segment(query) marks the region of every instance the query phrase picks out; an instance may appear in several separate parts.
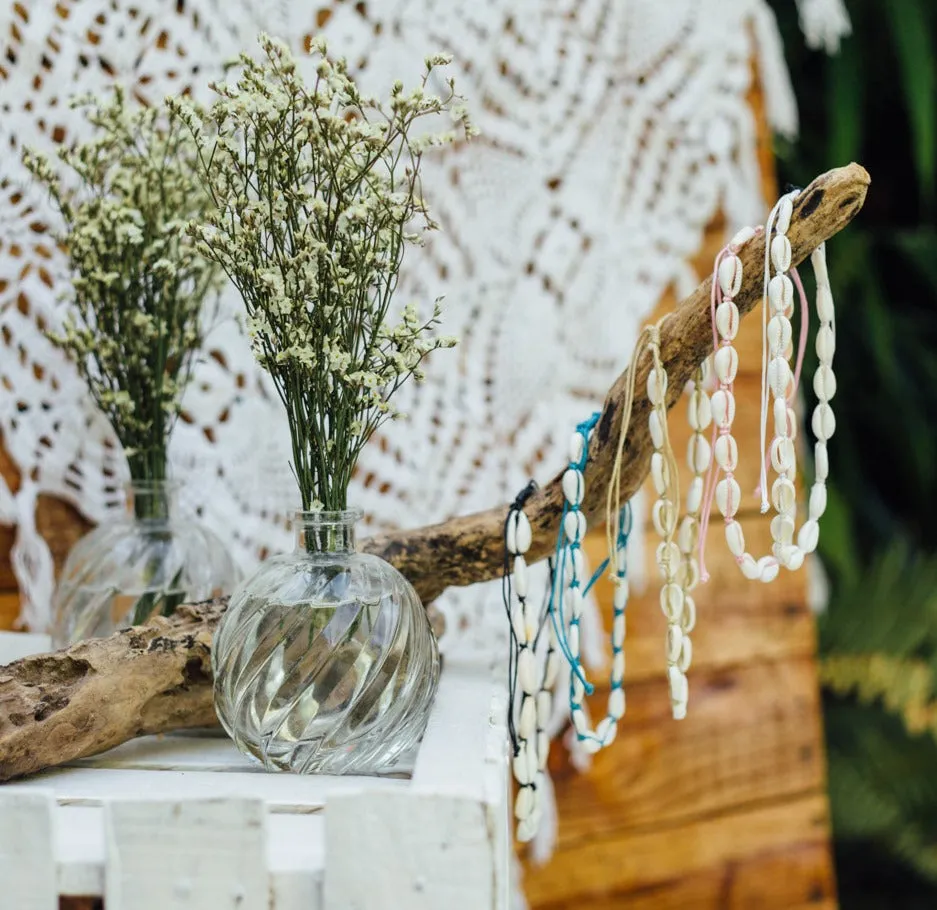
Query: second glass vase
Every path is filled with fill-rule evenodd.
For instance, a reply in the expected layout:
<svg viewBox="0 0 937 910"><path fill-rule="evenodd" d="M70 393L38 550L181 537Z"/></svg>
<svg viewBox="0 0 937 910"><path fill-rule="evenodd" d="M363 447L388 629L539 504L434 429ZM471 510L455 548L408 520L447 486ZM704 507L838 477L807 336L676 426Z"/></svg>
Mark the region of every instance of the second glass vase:
<svg viewBox="0 0 937 910"><path fill-rule="evenodd" d="M127 489L127 513L103 522L78 541L69 553L54 595L52 637L55 647L63 647L83 639L108 636L119 627L142 623L154 615L168 615L179 605L229 594L237 580L236 568L218 537L192 518L180 514L176 506L178 485L170 481L132 482Z"/></svg>
<svg viewBox="0 0 937 910"><path fill-rule="evenodd" d="M373 773L387 770L423 733L439 677L439 657L436 641L418 595L404 577L388 563L375 556L355 551L355 523L362 515L359 511L298 513L295 520L296 548L293 553L270 558L234 593L214 639L212 657L217 715L240 749L260 759L267 768L298 772Z"/></svg>

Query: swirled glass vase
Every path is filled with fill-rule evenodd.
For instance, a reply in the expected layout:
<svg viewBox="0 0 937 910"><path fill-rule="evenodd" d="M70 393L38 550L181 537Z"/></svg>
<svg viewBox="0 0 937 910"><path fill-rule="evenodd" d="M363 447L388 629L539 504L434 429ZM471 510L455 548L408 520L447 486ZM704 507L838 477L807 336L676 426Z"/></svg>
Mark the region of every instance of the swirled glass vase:
<svg viewBox="0 0 937 910"><path fill-rule="evenodd" d="M53 599L52 640L60 648L83 639L107 636L122 626L142 623L155 614L168 615L183 602L195 602L230 593L237 581L237 571L220 538L193 518L182 514L177 506L179 485L171 481L132 482L127 489L127 510L124 515L101 524L79 540L68 555Z"/></svg>
<svg viewBox="0 0 937 910"><path fill-rule="evenodd" d="M214 639L212 655L216 713L239 749L260 759L267 768L304 773L376 773L387 770L422 736L438 681L440 665L437 644L419 597L406 579L380 557L355 551L355 526L361 511L305 512L295 515L296 547L292 553L270 558L234 593Z"/></svg>

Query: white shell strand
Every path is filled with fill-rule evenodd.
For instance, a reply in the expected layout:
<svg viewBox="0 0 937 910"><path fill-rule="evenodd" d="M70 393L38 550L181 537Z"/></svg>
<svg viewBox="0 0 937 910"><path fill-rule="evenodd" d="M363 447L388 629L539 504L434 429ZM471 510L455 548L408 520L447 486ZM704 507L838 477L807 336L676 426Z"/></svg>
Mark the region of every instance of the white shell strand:
<svg viewBox="0 0 937 910"><path fill-rule="evenodd" d="M776 235L768 241L770 259L776 272L767 284L772 314L765 327L765 341L769 350L766 379L773 399L774 437L770 447L770 461L778 476L771 487L771 501L777 516L771 521L772 555L757 559L746 552L742 527L733 519L738 508L738 485L732 476L737 464L737 447L731 433L734 410L729 384L717 370L719 385L711 400L713 417L721 433L713 450L716 463L726 476L715 487L716 504L725 519L726 544L747 578L769 582L776 578L781 565L793 571L803 565L805 555L816 549L819 533L818 519L825 513L827 498L825 483L829 469L827 442L835 431L835 418L830 401L837 391L832 362L835 346L834 308L825 259L825 247L821 244L810 257L817 282L817 310L820 323L815 344L819 363L812 382L818 401L811 422L816 441L814 456L817 474L809 496L808 519L795 536L796 487L796 420L787 396L794 376L789 362L793 332L788 314L793 304L793 283L786 273L791 263L791 249L786 234L793 208L791 195L784 197L774 211ZM724 337L715 355L727 357L723 352L731 349L731 340ZM721 275L721 263L716 271Z"/></svg>
<svg viewBox="0 0 937 910"><path fill-rule="evenodd" d="M511 763L518 790L515 802L516 832L519 840L530 840L537 831L542 810L542 791L537 784L548 761L549 739L545 727L552 709L552 690L558 671L555 636L550 628L550 640L543 672L539 679L533 646L537 633L539 617L534 605L527 602L528 588L528 570L524 556L532 542L532 531L529 521L521 508L512 507L505 525L505 551L513 556L512 592L516 600L510 607L511 623L517 646L516 663L517 687L521 694L516 730L516 751Z"/></svg>
<svg viewBox="0 0 937 910"><path fill-rule="evenodd" d="M742 526L734 519L739 503L740 491L733 475L737 465L737 446L731 432L735 409L727 370L717 371L718 386L711 399L712 416L720 431L712 455L725 476L715 487L715 501L725 520L726 544L747 578L769 582L776 578L781 565L793 570L803 565L804 555L816 549L819 531L818 521L827 507L825 482L830 468L826 443L835 431L835 419L830 402L837 389L832 364L835 342L834 308L828 278L823 244L811 256L817 283L817 310L820 322L816 343L819 364L812 383L819 402L812 416L812 427L817 440L815 447L816 480L809 496L809 519L795 536L796 419L787 397L793 377L790 361L792 330L789 316L794 300L794 286L787 272L791 264L791 246L786 234L793 209L793 194L783 197L774 211L774 236L767 239L770 260L776 272L767 284L772 317L766 323L764 342L768 345L767 384L773 398L775 435L770 448L771 462L778 475L771 489L771 500L778 516L771 521L772 555L757 559L746 552ZM729 362L732 338L720 329L728 317L718 314L726 304L724 300L716 309L716 329L722 339L715 356ZM742 276L736 274L735 263L740 263L734 246L718 265L717 272L724 293L723 262L732 260L731 281L741 283Z"/></svg>
<svg viewBox="0 0 937 910"><path fill-rule="evenodd" d="M803 564L805 556L815 550L819 539L819 519L826 510L827 500L826 481L829 469L827 442L835 431L835 418L830 401L836 393L836 378L831 365L835 348L835 315L825 258L825 247L822 243L810 256L817 284L816 307L820 324L817 334L816 348L819 362L813 378L813 384L818 403L813 413L811 422L816 441L814 450L815 478L808 498L808 519L797 533L794 544L793 521L794 511L793 468L785 474L787 483L782 487L776 481L773 499L775 509L779 516L785 516L785 522L778 525L779 530L783 529L783 538L779 534L773 549L778 562L790 570L798 570ZM793 422L788 415L782 425L776 422L777 438L786 441L793 451Z"/></svg>
<svg viewBox="0 0 937 910"><path fill-rule="evenodd" d="M564 600L570 618L566 638L569 655L575 662L570 689L570 708L574 729L583 749L589 753L595 753L616 739L617 725L625 710L624 693L622 689L625 663L623 647L626 633L625 612L628 596L626 547L621 544L628 532L619 535L614 557L615 583L613 598L614 614L611 637L613 655L606 715L591 730L582 703L587 687L579 661L581 639L579 625L583 605L585 577L581 543L587 532L587 522L581 506L585 490L585 478L580 468L588 442L587 431L581 428L575 433L580 442L571 441L569 449L572 457L563 478L562 487L567 509L563 522L563 530L566 538L561 558L566 569ZM672 528L676 521L676 511L671 503L661 499L654 510L654 523L662 529ZM666 393L666 376L660 379L652 374L648 380L648 395L664 404ZM664 440L664 425L658 421L650 426L652 438ZM661 486L669 474L665 465L657 465Z"/></svg>
<svg viewBox="0 0 937 910"><path fill-rule="evenodd" d="M687 673L692 659L692 643L689 636L696 623L696 606L688 593L699 581L699 568L695 553L699 536L699 523L704 494L704 477L713 456L712 447L704 432L712 420L722 424L735 411L731 392L710 400L705 387L705 370L701 367L689 384L688 422L693 432L688 447L688 463L693 475L686 496L686 514L680 522L675 542L671 523L658 520L657 515L673 515L677 479L670 474L664 449L667 442L664 434L655 432L668 419L664 401L655 402L649 417L653 447L651 470L658 499L652 511L655 529L662 539L657 549L657 562L663 582L660 592L661 609L668 623L665 650L672 714L675 719L686 717L688 694ZM728 343L738 332L739 315L736 305L727 299L720 307L717 324L726 346L718 351L714 360L714 372L721 382L733 382L738 369L738 355ZM737 259L723 263L718 279L726 295L737 293L741 280L741 261ZM651 375L659 376L653 384L666 388L666 374L660 364L658 340L655 332L648 345L653 357Z"/></svg>

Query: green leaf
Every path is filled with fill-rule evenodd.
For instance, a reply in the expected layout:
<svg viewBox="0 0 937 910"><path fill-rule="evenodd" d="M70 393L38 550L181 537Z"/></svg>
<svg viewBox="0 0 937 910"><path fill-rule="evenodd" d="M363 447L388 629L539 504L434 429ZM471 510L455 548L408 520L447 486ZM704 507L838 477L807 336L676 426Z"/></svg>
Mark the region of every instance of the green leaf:
<svg viewBox="0 0 937 910"><path fill-rule="evenodd" d="M933 773L937 758L937 743L929 736L908 736L899 720L876 708L864 708L838 700L827 706L827 730L830 740L836 742L829 752L831 813L835 837L845 841L870 841L883 851L932 881L937 880L937 779Z"/></svg>
<svg viewBox="0 0 937 910"><path fill-rule="evenodd" d="M937 230L929 227L922 227L917 229L898 231L890 238L894 247L900 251L920 276L937 292ZM933 164L937 168L937 161Z"/></svg>
<svg viewBox="0 0 937 910"><path fill-rule="evenodd" d="M863 772L851 758L831 752L829 759L829 792L831 804L833 826L837 837L852 838L879 836L900 820L900 812L895 800L880 792L869 782Z"/></svg>
<svg viewBox="0 0 937 910"><path fill-rule="evenodd" d="M893 355L896 349L895 326L888 295L880 280L880 276L875 270L867 269L865 278L866 290L859 316L864 317L868 339L874 339L874 343L870 344L868 353L873 357L877 372L885 385L894 388L900 381L900 364Z"/></svg>
<svg viewBox="0 0 937 910"><path fill-rule="evenodd" d="M823 532L820 539L820 556L839 584L850 584L855 582L860 568L855 555L859 552L851 522L852 514L847 501L834 481L828 479L827 488L827 508L823 518Z"/></svg>
<svg viewBox="0 0 937 910"><path fill-rule="evenodd" d="M862 66L858 55L858 41L851 37L841 44L839 53L831 57L828 64L827 107L829 114L828 157L829 165L841 165L861 159L862 135L864 124L863 93L864 83Z"/></svg>
<svg viewBox="0 0 937 910"><path fill-rule="evenodd" d="M823 654L879 652L897 656L909 656L923 650L929 655L933 649L937 632L937 556L914 555L906 540L897 539L869 565L837 585L827 610L819 619L820 649Z"/></svg>
<svg viewBox="0 0 937 910"><path fill-rule="evenodd" d="M937 67L929 15L926 5L932 0L890 0L882 5L887 15L895 45L913 139L914 158L921 190L928 203L934 202L935 183L934 161L937 156Z"/></svg>

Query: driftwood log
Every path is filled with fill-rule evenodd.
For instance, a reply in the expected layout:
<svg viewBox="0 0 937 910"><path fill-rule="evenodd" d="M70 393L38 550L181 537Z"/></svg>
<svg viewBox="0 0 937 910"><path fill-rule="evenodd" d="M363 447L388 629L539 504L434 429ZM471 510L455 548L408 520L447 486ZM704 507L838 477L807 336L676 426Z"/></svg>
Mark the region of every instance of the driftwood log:
<svg viewBox="0 0 937 910"><path fill-rule="evenodd" d="M224 601L182 606L172 618L156 618L144 626L121 630L108 638L88 641L58 652L27 658L0 668L0 780L6 780L108 749L136 736L217 724L212 705L210 647L213 630L224 610ZM420 529L373 537L363 547L393 563L412 582L426 604L450 586L463 586L496 577L502 566L502 529L507 506L501 506ZM847 225L862 207L870 179L863 167L853 164L818 176L797 198L789 230L794 264L799 264L818 246ZM661 355L668 374L668 406L672 406L712 346L709 304L711 279L707 279L667 318L661 328ZM586 466L587 492L583 507L591 523L602 515L621 422L629 367L618 378L607 395ZM649 469L651 446L647 425L649 404L645 394L648 358L639 356L633 417L622 463L621 494L625 500L639 488ZM532 497L525 509L534 530L530 561L548 556L562 507L559 475ZM746 279L736 301L742 316L750 312L761 299L765 240L758 236L741 251Z"/></svg>

